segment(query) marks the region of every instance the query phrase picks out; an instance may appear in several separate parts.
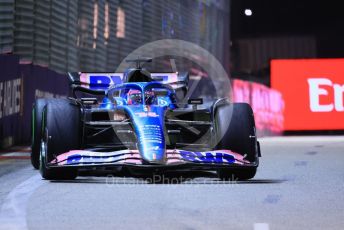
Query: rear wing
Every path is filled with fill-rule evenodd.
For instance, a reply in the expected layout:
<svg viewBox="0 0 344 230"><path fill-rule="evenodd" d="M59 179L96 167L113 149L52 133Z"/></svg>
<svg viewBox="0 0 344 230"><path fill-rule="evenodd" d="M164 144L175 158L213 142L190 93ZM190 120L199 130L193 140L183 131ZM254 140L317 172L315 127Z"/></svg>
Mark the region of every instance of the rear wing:
<svg viewBox="0 0 344 230"><path fill-rule="evenodd" d="M72 73L68 73L68 77L73 90L73 91L78 90L88 93L101 95L105 93L106 90L116 85L124 83L123 81L124 77L124 73L89 73L76 72ZM189 74L186 72L180 73L151 73L151 77L153 81L159 82L163 84L167 84L176 90L182 88L187 90L189 79Z"/></svg>
<svg viewBox="0 0 344 230"><path fill-rule="evenodd" d="M178 90L176 89L185 88L187 91L189 80L189 73L187 72L177 72L175 73L151 73L151 78L155 81L170 85L173 89Z"/></svg>

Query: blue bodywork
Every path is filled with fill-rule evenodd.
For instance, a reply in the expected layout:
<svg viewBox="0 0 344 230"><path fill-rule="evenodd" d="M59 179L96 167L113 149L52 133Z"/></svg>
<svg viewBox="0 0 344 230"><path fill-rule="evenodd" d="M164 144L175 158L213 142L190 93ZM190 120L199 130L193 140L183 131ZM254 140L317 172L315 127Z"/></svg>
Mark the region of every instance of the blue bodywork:
<svg viewBox="0 0 344 230"><path fill-rule="evenodd" d="M151 163L163 163L166 158L166 146L164 132L164 125L165 113L167 109L172 109L176 108L175 99L174 100L175 92L171 87L157 82L140 82L136 83L125 83L115 86L108 90L107 94L99 108L108 109L117 109L122 110L129 116L134 128L138 142L138 149L143 159L144 160ZM132 101L131 97L132 97L136 100Z"/></svg>
<svg viewBox="0 0 344 230"><path fill-rule="evenodd" d="M256 168L259 161L251 162L243 158L247 156L244 151L238 153L231 150L229 146L218 145L218 134L215 116L216 106L229 105L226 98L218 99L210 108L198 107L204 100L188 100L188 104L182 103L187 96L188 82L188 74L184 75L179 73L151 73L139 68L123 73L77 73L68 75L71 82L71 87L74 97L70 99L74 104L80 105L80 110L82 129L82 140L81 147L72 147L65 152L58 153L52 160L47 159L49 138L42 139L41 148L41 160L46 163L48 169L64 167L88 168L93 169L99 167L121 167L153 172L175 169L195 169L210 170L226 168L251 167ZM87 97L79 99L76 91L97 96L104 95L99 104L99 97Z"/></svg>

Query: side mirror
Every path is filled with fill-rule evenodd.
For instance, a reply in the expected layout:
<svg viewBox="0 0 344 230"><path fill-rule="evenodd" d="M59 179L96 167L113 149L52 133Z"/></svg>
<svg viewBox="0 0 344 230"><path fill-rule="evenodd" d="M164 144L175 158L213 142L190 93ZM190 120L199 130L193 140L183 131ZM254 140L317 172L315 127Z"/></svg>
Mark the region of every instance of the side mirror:
<svg viewBox="0 0 344 230"><path fill-rule="evenodd" d="M188 104L195 105L199 105L203 104L203 98L199 98L195 99L190 99L188 100Z"/></svg>

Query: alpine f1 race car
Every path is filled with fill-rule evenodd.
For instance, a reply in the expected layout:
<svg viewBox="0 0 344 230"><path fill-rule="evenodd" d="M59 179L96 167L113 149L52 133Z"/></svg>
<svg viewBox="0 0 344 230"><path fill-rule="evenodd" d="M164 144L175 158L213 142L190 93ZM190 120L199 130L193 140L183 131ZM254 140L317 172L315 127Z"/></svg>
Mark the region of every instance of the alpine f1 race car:
<svg viewBox="0 0 344 230"><path fill-rule="evenodd" d="M188 89L189 75L185 73L150 73L140 66L142 62L152 61L150 59L136 59L137 67L128 69L123 73L68 73L73 96L66 99L37 99L32 109L32 149L31 160L34 167L40 170L42 177L49 180L56 180L75 179L80 169L94 170L98 169L125 168L131 171L141 172L192 171L197 170L216 171L219 177L224 180L233 179L246 180L254 177L259 163L260 149L256 134L253 112L250 106L245 103L231 103L228 98L221 98L216 100L209 106L204 106L202 98L184 98Z"/></svg>

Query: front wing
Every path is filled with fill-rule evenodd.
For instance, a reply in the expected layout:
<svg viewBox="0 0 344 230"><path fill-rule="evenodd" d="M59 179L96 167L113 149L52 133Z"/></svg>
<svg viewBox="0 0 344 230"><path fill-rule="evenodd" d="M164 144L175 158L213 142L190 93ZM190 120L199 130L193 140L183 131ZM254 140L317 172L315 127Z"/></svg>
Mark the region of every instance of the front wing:
<svg viewBox="0 0 344 230"><path fill-rule="evenodd" d="M218 150L199 152L176 149L172 149L170 150L166 150L166 160L164 164L148 164L143 162L138 150L122 150L110 152L99 152L83 150L73 150L59 155L46 166L51 167L77 167L83 168L92 167L121 166L151 168L199 168L210 169L234 167L256 167L258 163L246 161L243 156L229 150Z"/></svg>

